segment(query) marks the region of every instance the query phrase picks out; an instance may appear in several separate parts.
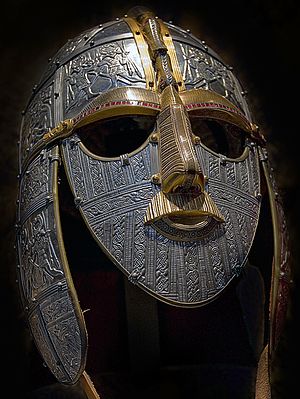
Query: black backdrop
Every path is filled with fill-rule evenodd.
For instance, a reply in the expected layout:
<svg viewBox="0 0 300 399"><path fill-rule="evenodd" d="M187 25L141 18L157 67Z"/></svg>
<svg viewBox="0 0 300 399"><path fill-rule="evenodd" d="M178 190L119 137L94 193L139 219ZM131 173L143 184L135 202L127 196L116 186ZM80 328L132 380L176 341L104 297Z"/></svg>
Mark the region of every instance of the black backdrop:
<svg viewBox="0 0 300 399"><path fill-rule="evenodd" d="M298 51L300 15L296 0L200 1L194 3L158 1L145 2L110 0L106 2L89 0L53 0L45 2L34 0L11 0L1 4L0 71L1 82L0 101L1 122L0 135L1 145L0 170L1 192L1 213L0 217L1 235L0 271L1 344L3 356L2 388L10 389L10 398L22 397L22 387L26 385L28 338L28 333L23 323L15 282L14 228L17 166L16 153L21 113L49 58L69 39L85 29L123 15L134 5L146 5L155 11L158 16L167 21L171 20L176 24L193 32L219 53L228 64L233 65L235 74L239 77L248 92L248 98L257 122L269 137L269 148L284 201L291 238L294 283L287 322L279 349L274 378L275 399L296 397L290 393L297 388L297 361L300 344L298 327L299 317L299 216L299 181L298 148L295 142L298 133L297 86L299 78Z"/></svg>

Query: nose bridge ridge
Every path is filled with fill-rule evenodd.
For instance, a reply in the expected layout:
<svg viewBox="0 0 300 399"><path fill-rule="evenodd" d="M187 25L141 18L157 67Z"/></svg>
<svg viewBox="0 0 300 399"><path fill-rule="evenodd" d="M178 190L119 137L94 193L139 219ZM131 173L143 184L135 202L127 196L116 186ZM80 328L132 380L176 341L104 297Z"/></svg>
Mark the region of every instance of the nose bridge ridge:
<svg viewBox="0 0 300 399"><path fill-rule="evenodd" d="M182 192L195 191L202 192L204 188L204 179L202 169L197 158L192 138L192 131L189 117L180 97L175 88L171 85L165 88L161 95L161 111L158 117L158 127L160 135L160 155L161 175L162 191L166 193L175 192L179 187Z"/></svg>

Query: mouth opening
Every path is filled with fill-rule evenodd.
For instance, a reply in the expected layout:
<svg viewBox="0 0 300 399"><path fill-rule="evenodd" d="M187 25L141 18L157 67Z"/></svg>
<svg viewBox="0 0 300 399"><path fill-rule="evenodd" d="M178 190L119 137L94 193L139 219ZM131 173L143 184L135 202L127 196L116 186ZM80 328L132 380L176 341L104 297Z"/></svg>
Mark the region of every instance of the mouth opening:
<svg viewBox="0 0 300 399"><path fill-rule="evenodd" d="M166 224L174 229L182 231L199 231L204 229L211 221L212 217L208 215L197 215L197 216L187 213L183 214L173 215L164 216L162 219Z"/></svg>
<svg viewBox="0 0 300 399"><path fill-rule="evenodd" d="M207 223L209 216L207 215L198 215L196 216L192 214L188 213L183 213L185 214L178 214L170 215L164 218L167 222L168 221L174 225L178 225L179 228L181 226L186 227L194 227L199 228L203 227Z"/></svg>

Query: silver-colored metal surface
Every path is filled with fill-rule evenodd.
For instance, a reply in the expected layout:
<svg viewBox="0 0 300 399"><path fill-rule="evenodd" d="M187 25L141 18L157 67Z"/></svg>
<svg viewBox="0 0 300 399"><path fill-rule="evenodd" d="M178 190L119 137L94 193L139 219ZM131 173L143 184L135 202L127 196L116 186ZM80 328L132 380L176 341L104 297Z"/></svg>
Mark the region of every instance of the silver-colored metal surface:
<svg viewBox="0 0 300 399"><path fill-rule="evenodd" d="M64 89L63 105L64 111L64 118L69 118L75 115L94 98L101 93L117 87L126 86L146 87L143 70L134 39L126 39L126 40L109 43L90 50L71 60L64 68L64 73L62 85Z"/></svg>
<svg viewBox="0 0 300 399"><path fill-rule="evenodd" d="M64 141L62 146L67 171L75 197L79 199L79 208L95 239L121 270L128 276L129 280L164 301L179 305L193 306L202 304L214 298L233 278L239 274L246 260L255 232L259 217L260 201L255 194L260 191L259 168L255 147L251 149L245 159L238 162L227 161L224 165L219 156L210 152L201 145L197 146L197 156L209 181L208 192L225 218L225 223L215 223L205 230L180 230L170 226L162 220L157 221L153 227L144 224L145 211L151 200L161 188L151 182L151 176L157 171L152 169L157 162L152 162L157 153L157 144L147 144L145 148L129 158L129 163L125 166L121 160L113 161L96 159L85 152L78 139L73 137Z"/></svg>
<svg viewBox="0 0 300 399"><path fill-rule="evenodd" d="M21 164L28 157L40 142L43 135L55 127L61 120L73 117L78 113L94 98L99 94L115 87L126 86L146 87L145 77L138 50L132 34L125 21L113 21L102 26L93 28L68 41L64 47L53 57L41 81L33 90L33 94L25 111L23 126L21 133L20 158ZM177 27L172 27L172 31L176 32L174 43L182 75L187 89L198 87L212 90L226 97L243 111L251 122L251 116L240 84L231 71L213 51L208 51L201 41L185 31Z"/></svg>
<svg viewBox="0 0 300 399"><path fill-rule="evenodd" d="M70 293L70 283L67 278L60 247L58 242L59 238L53 192L55 181L55 168L57 168L58 158L51 150L41 153L29 166L22 179L20 187L20 197L18 215L18 223L17 246L19 263L18 268L18 278L23 304L28 316L28 321L37 346L47 365L59 381L68 383L76 381L80 377L84 364L86 345L86 339L80 313L74 307L75 294Z"/></svg>
<svg viewBox="0 0 300 399"><path fill-rule="evenodd" d="M242 90L238 81L229 68L222 63L219 59L208 54L207 52L179 41L174 41L179 64L180 65L183 78L187 90L194 88L202 88L211 90L218 93L226 98L243 111L247 118L251 121L250 113L247 105L242 95Z"/></svg>
<svg viewBox="0 0 300 399"><path fill-rule="evenodd" d="M50 145L42 137L68 118L76 118L85 109L93 112L91 104L102 106L100 94L122 86L143 88L156 98L153 116L160 112L159 96L146 41L139 41L127 18L94 27L68 41L50 61L39 83L34 89L24 113L20 134L19 162L20 184L17 228L18 278L22 300L36 344L50 370L59 381L69 383L76 382L84 370L87 342L84 321L69 270L60 227L57 192L57 179L59 156L59 146L74 197L74 201L98 244L130 281L162 301L178 306L201 306L216 298L243 269L253 242L260 214L261 195L259 163L266 160L258 156L256 145L248 144L243 156L235 160L213 152L201 144L201 138L190 142L203 174L203 190L208 194L225 221L216 220L212 217L199 228L181 226L165 216L145 224L145 213L151 201L161 190L161 162L158 149L160 142L159 132L154 131L152 136L141 148L130 154L121 154L110 160L94 156L85 149L77 134L70 130L70 137L62 139L56 136ZM233 103L248 120L252 121L241 85L230 69L212 49L189 32L167 23L172 41L164 42L169 51L161 57L162 69L170 79L166 79L167 85L174 83L172 73L183 76L178 89L186 90L201 88L218 93ZM282 243L281 270L285 274L286 244ZM280 283L278 292L285 296L285 285ZM104 114L108 117L122 115L118 112ZM121 98L117 104L121 107L126 98ZM149 96L145 95L144 101L149 105ZM186 115L194 111L186 108ZM282 213L280 220L285 221Z"/></svg>

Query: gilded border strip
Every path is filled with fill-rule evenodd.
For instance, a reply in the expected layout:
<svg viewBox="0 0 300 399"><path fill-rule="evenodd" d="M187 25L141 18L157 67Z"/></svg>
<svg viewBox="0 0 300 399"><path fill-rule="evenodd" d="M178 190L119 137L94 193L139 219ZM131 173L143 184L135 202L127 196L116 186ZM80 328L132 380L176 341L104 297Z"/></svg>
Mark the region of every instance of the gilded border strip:
<svg viewBox="0 0 300 399"><path fill-rule="evenodd" d="M124 21L127 23L133 34L141 59L141 60L145 74L146 82L146 88L155 91L157 90L156 83L155 73L149 53L148 49L148 45L145 40L140 28L139 24L132 18L128 17L124 17Z"/></svg>
<svg viewBox="0 0 300 399"><path fill-rule="evenodd" d="M180 68L174 44L172 38L172 37L167 26L163 21L159 20L158 20L160 27L164 43L166 45L171 62L174 77L178 85L178 90L180 91L185 90L185 86L182 74Z"/></svg>

